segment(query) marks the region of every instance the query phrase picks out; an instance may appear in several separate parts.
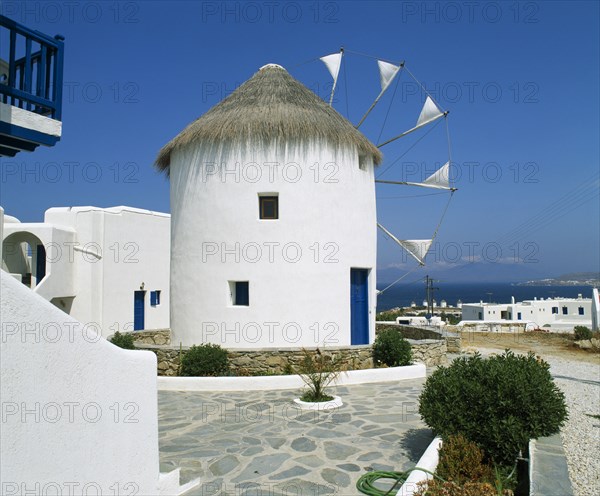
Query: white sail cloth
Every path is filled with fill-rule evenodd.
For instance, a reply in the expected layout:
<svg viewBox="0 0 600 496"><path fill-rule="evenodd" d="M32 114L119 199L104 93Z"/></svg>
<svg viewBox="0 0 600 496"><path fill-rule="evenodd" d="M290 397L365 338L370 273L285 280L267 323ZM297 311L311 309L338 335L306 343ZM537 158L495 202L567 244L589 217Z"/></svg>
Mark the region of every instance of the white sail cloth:
<svg viewBox="0 0 600 496"><path fill-rule="evenodd" d="M444 114L438 107L428 95L421 112L417 121L416 127L419 127L435 120L440 117Z"/></svg>
<svg viewBox="0 0 600 496"><path fill-rule="evenodd" d="M438 189L442 189L455 191L455 189L450 186L449 178L450 162L446 162L441 168L421 182L392 181L382 180L375 180L376 183L404 185L418 186Z"/></svg>
<svg viewBox="0 0 600 496"><path fill-rule="evenodd" d="M325 65L329 71L333 79L333 84L329 102L330 105L332 105L333 99L338 77L342 59L343 51L339 53L332 54L319 58Z"/></svg>
<svg viewBox="0 0 600 496"><path fill-rule="evenodd" d="M419 240L401 240L396 237L378 222L377 226L393 240L408 252L412 256L417 260L420 265L425 265L425 258L431 246L433 239Z"/></svg>
<svg viewBox="0 0 600 496"><path fill-rule="evenodd" d="M400 69L400 67L390 63L381 60L377 60L380 76L381 92L383 93L387 88L394 78Z"/></svg>
<svg viewBox="0 0 600 496"><path fill-rule="evenodd" d="M422 182L419 183L415 182L408 182L405 184L410 185L419 186L438 189L443 189L450 190L451 188L449 182L449 172L450 162L445 162L447 163L437 171L428 177Z"/></svg>
<svg viewBox="0 0 600 496"><path fill-rule="evenodd" d="M338 77L341 64L342 57L342 53L335 53L325 56L321 57L320 60L325 64L331 75L334 81L336 81Z"/></svg>

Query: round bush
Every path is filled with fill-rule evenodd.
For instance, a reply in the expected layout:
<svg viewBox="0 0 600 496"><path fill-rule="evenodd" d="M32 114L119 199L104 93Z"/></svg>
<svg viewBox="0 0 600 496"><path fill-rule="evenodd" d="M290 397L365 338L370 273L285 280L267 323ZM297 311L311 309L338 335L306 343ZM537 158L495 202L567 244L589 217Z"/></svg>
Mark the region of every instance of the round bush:
<svg viewBox="0 0 600 496"><path fill-rule="evenodd" d="M586 340L590 340L594 337L592 332L588 327L584 326L575 326L574 329L574 337L575 341Z"/></svg>
<svg viewBox="0 0 600 496"><path fill-rule="evenodd" d="M387 365L391 367L398 366L410 365L412 358L411 347L409 342L403 338L399 331L393 328L389 328L383 330L378 333L373 346L373 359L375 366Z"/></svg>
<svg viewBox="0 0 600 496"><path fill-rule="evenodd" d="M118 330L110 339L111 343L124 349L131 349L129 350L135 349L133 336L130 334L121 334Z"/></svg>
<svg viewBox="0 0 600 496"><path fill-rule="evenodd" d="M193 345L183 356L181 360L181 376L217 376L228 375L229 371L229 367L227 351L218 345L212 344Z"/></svg>
<svg viewBox="0 0 600 496"><path fill-rule="evenodd" d="M519 452L525 449L530 439L556 434L567 418L567 412L563 394L554 383L549 371L549 365L531 353L526 356L518 356L507 350L504 354L485 359L478 355L458 358L448 367L440 367L427 379L420 397L419 412L427 425L444 438L459 433L482 448L488 460L501 465L513 464Z"/></svg>

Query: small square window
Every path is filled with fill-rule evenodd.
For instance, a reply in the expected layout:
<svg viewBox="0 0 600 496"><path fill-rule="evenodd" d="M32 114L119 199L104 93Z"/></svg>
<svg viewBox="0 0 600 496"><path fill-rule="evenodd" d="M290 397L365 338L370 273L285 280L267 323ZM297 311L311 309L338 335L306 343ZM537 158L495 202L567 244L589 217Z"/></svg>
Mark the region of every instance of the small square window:
<svg viewBox="0 0 600 496"><path fill-rule="evenodd" d="M552 307L552 314L558 314L559 312L559 308L557 307Z"/></svg>
<svg viewBox="0 0 600 496"><path fill-rule="evenodd" d="M274 220L278 219L278 196L259 196L259 209L260 219L270 220Z"/></svg>
<svg viewBox="0 0 600 496"><path fill-rule="evenodd" d="M160 295L161 291L160 290L150 291L150 302L151 306L156 306L160 305Z"/></svg>
<svg viewBox="0 0 600 496"><path fill-rule="evenodd" d="M568 315L568 307L564 306L563 308L562 306L562 314L564 315Z"/></svg>
<svg viewBox="0 0 600 496"><path fill-rule="evenodd" d="M584 307L579 307L578 310L578 314L580 315L584 315Z"/></svg>
<svg viewBox="0 0 600 496"><path fill-rule="evenodd" d="M229 283L231 299L231 304L235 306L249 306L249 281L230 281Z"/></svg>

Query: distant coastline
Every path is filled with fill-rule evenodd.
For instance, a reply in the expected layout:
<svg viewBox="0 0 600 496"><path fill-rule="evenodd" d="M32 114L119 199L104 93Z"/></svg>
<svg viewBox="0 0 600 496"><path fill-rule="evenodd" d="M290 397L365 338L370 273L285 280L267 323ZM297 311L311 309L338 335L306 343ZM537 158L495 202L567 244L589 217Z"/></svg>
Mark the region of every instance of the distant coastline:
<svg viewBox="0 0 600 496"><path fill-rule="evenodd" d="M537 298L576 298L581 294L583 298L592 298L592 286L586 284L578 285L558 285L554 286L548 285L539 286L533 285L521 285L517 283L495 282L457 283L437 282L433 297L440 306L443 299L448 306L455 306L459 299L463 303L476 303L481 301L496 303L510 303L512 297L519 301ZM377 312L384 311L392 308L409 306L414 301L417 305L421 305L425 297L425 289L424 284L399 284L389 289L377 297ZM381 282L379 289L383 289L385 285ZM435 311L440 312L444 309L438 307Z"/></svg>
<svg viewBox="0 0 600 496"><path fill-rule="evenodd" d="M571 274L567 274L554 278L549 278L525 281L517 283L516 285L521 286L588 286L595 287L600 286L600 274L596 273L573 273Z"/></svg>

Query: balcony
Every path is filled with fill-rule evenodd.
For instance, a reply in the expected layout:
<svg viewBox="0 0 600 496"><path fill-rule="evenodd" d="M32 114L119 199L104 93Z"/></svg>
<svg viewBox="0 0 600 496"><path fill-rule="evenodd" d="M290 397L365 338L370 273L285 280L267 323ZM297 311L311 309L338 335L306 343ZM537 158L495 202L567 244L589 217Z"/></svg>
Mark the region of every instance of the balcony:
<svg viewBox="0 0 600 496"><path fill-rule="evenodd" d="M63 38L58 35L53 38L24 26L4 16L0 16L0 157L13 157L20 151L32 151L40 145L53 146L59 141L62 133L61 112L62 108L63 65L64 47Z"/></svg>

